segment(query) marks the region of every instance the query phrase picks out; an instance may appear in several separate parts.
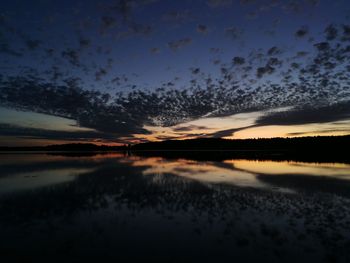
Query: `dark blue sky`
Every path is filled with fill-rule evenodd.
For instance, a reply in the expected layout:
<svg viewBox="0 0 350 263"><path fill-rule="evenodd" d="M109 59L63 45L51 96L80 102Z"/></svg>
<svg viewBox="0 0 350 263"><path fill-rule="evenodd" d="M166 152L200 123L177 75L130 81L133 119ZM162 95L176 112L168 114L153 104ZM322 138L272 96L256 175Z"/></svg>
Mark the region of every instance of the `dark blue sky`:
<svg viewBox="0 0 350 263"><path fill-rule="evenodd" d="M287 136L294 134L349 133L350 128L347 122L350 116L347 110L349 98L349 24L350 2L345 0L332 1L322 0L287 1L277 0L205 0L201 1L135 0L91 1L15 0L0 2L0 45L1 93L0 104L4 117L11 110L16 110L19 117L22 111L49 115L55 123L57 116L75 122L72 136L66 134L35 137L38 131L45 135L45 125L34 121L35 125L30 127L23 125L23 118L17 117L18 121L0 120L0 134L5 142L10 136L14 141L65 140L86 139L107 142L129 140L133 141L166 138L212 136L221 131L227 138L235 135L234 129L246 127L238 121L231 123L224 118L243 113L252 113L247 129L256 129L263 126L269 126L272 135ZM292 119L309 112L311 117L304 121L282 123L275 121L281 110ZM176 127L189 125L193 122L205 123L207 129L196 129L202 125L195 125L186 133L176 133ZM340 112L335 116L323 119L316 118L319 111ZM222 118L219 123L214 119L215 126L208 124L208 118ZM97 134L84 137L85 128ZM75 97L77 107L73 109L74 99L67 106L66 101ZM25 100L29 97L37 97L37 101ZM285 132L276 132L276 125ZM305 128L309 123L318 127ZM339 126L338 121L346 122Z"/></svg>

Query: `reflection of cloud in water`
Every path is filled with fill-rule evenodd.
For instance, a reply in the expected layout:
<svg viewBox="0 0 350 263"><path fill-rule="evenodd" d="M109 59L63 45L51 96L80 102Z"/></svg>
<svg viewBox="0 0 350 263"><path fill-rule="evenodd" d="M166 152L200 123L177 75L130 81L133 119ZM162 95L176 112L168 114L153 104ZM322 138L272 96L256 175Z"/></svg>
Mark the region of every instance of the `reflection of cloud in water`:
<svg viewBox="0 0 350 263"><path fill-rule="evenodd" d="M67 158L61 156L47 155L43 156L43 154L41 153L35 153L31 154L25 153L21 153L15 152L17 153L9 154L8 153L4 154L4 153L0 155L0 165L17 165L15 164L23 165L37 163L49 162L54 161L61 161L66 159Z"/></svg>
<svg viewBox="0 0 350 263"><path fill-rule="evenodd" d="M300 177L312 179L315 185L324 184L329 185L329 181L322 181L322 179L340 180L350 180L350 165L338 163L309 163L285 161L276 162L276 161L235 160L227 160L223 162L200 162L191 160L179 159L167 159L159 157L154 157L150 158L134 158L131 163L133 166L144 167L143 174L156 176L155 183L161 177L166 177L167 173L185 178L199 181L203 183L214 184L225 184L243 187L261 188L275 191L288 192L293 193L296 186L303 188L303 183L295 185L295 183L301 181ZM284 184L276 184L270 181L265 177L261 177L260 175L272 176L277 175L283 178L291 174L288 183ZM330 191L339 191L338 183L335 190L327 189ZM305 179L301 179L307 189L309 185L305 183Z"/></svg>
<svg viewBox="0 0 350 263"><path fill-rule="evenodd" d="M45 260L50 259L45 255L64 255L63 261L78 256L88 259L98 255L110 256L113 261L124 259L161 259L165 261L179 261L185 256L192 261L215 261L218 257L241 261L257 261L263 257L272 262L286 261L290 262L306 258L322 262L324 254L336 255L339 259L348 258L349 227L349 180L335 179L296 174L262 175L247 170L258 165L279 165L279 163L236 160L221 162L202 162L180 159L129 157L111 154L106 156L66 157L53 161L52 156L41 155L42 161L31 163L11 162L15 169L21 166L21 171L13 171L8 162L0 170L0 190L4 185L5 179L11 180L8 187L15 183L34 182L26 188L18 189L18 193L0 195L0 247L9 248L10 253L1 256L4 261L23 261L21 256L28 251L28 259L44 254ZM319 164L289 163L297 167L327 169L333 165ZM295 194L280 193L281 187L305 190ZM338 168L349 169L346 165L338 164ZM245 162L247 167L237 167ZM35 184L36 180L42 181L40 185ZM245 186L261 189L256 191ZM174 255L174 259L167 256Z"/></svg>
<svg viewBox="0 0 350 263"><path fill-rule="evenodd" d="M160 158L149 158L138 160L133 162L133 166L144 166L149 167L142 172L145 175L173 174L179 176L207 183L222 184L228 184L245 187L266 188L264 187L270 187L257 179L255 174L249 172L241 171L228 167L222 166L218 163L212 162L200 162L189 160L180 159L178 160L168 160Z"/></svg>
<svg viewBox="0 0 350 263"><path fill-rule="evenodd" d="M0 178L0 195L13 192L36 189L37 188L51 186L72 181L79 175L93 171L93 169L85 169L67 168L69 169L49 170L45 170L33 172L23 173L19 173L10 177L6 177Z"/></svg>
<svg viewBox="0 0 350 263"><path fill-rule="evenodd" d="M0 165L11 165L18 164L23 165L37 163L39 164L51 162L56 162L56 163L65 161L69 160L73 160L90 161L88 162L97 161L103 161L107 159L120 159L126 156L122 153L94 153L90 156L80 156L77 154L84 154L79 152L75 153L78 155L66 155L69 154L74 154L74 152L46 152L48 153L42 152L26 152L20 153L22 152L10 153L0 153Z"/></svg>
<svg viewBox="0 0 350 263"><path fill-rule="evenodd" d="M307 163L288 161L279 162L273 161L263 161L241 160L228 160L223 163L232 164L233 168L253 173L260 174L282 175L285 174L303 175L314 176L330 176L333 178L348 179L350 180L350 164L332 163Z"/></svg>
<svg viewBox="0 0 350 263"><path fill-rule="evenodd" d="M207 186L217 184L224 184L241 187L248 187L286 192L295 192L290 189L306 188L314 191L315 187L311 189L310 186L318 184L317 189L323 185L328 185L328 191L339 192L339 186L350 179L350 165L337 163L309 163L282 161L228 160L222 162L206 161L198 161L182 159L168 159L161 157L153 157L145 158L137 156L127 156L121 153L109 153L92 156L72 157L37 154L22 154L4 155L0 161L2 176L0 176L0 194L49 186L72 181L78 177L83 179L86 175L95 171L103 171L104 176L107 168L114 172L120 172L121 166L128 167L137 174L144 175L147 182L155 185L164 184L173 184L172 175L185 182L189 179L203 183ZM330 189L329 182L322 179L331 179L336 182L334 189ZM271 177L284 179L283 183L278 183ZM305 180L311 180L312 184L306 184Z"/></svg>

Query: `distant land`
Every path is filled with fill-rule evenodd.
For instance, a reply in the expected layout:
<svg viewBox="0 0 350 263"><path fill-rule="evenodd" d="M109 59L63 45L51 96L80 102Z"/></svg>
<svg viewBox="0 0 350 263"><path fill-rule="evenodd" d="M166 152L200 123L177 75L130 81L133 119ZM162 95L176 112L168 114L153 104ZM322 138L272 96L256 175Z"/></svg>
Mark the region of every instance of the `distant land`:
<svg viewBox="0 0 350 263"><path fill-rule="evenodd" d="M135 155L144 156L159 156L169 158L184 158L198 160L219 161L229 159L236 159L279 160L304 161L307 162L335 162L350 163L350 135L345 136L327 136L305 137L283 138L272 138L267 139L263 138L255 139L234 139L206 138L187 140L173 140L158 142L151 142L133 145L131 149Z"/></svg>
<svg viewBox="0 0 350 263"><path fill-rule="evenodd" d="M132 145L114 146L102 145L98 145L87 143L77 143L56 145L29 147L0 147L0 151L4 153L9 152L47 152L51 154L61 154L74 156L91 155L95 153L120 152L127 152L134 155L141 156L157 156L169 158L186 158L198 160L219 160L239 158L254 159L287 160L305 161L326 162L341 162L350 163L350 135L345 136L323 136L309 137L258 139L233 139L205 138L186 140L171 140L159 142L151 142Z"/></svg>
<svg viewBox="0 0 350 263"><path fill-rule="evenodd" d="M324 151L328 149L336 150L347 149L350 145L350 135L344 136L325 136L305 137L283 138L269 138L247 139L232 139L210 138L206 138L183 140L170 140L158 142L150 142L133 145L131 150L219 150L232 151L230 150L239 151L267 151L271 150L286 151L307 151L311 150L312 151L317 150Z"/></svg>

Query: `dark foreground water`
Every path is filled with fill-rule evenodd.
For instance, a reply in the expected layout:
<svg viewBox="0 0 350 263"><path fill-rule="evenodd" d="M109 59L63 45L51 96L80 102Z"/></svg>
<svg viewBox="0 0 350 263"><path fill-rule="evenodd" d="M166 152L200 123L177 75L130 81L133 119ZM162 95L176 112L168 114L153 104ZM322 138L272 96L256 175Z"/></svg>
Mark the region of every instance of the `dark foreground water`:
<svg viewBox="0 0 350 263"><path fill-rule="evenodd" d="M114 154L75 157L41 154L17 154L0 154L0 262L81 262L86 261L111 262L120 259L124 262L149 260L167 262L247 262L252 261L269 262L350 262L350 165L337 163L309 163L277 161L229 160L217 162L130 156Z"/></svg>

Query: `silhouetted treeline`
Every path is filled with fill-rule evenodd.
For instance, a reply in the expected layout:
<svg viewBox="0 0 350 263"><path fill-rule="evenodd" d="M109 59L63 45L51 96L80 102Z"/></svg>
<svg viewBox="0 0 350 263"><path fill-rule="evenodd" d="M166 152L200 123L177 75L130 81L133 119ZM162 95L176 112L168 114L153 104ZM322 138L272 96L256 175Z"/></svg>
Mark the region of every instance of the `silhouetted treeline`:
<svg viewBox="0 0 350 263"><path fill-rule="evenodd" d="M123 151L142 156L160 156L168 158L185 158L199 160L207 160L216 161L241 158L248 159L290 160L301 161L330 162L343 162L350 163L350 155L347 153L350 148L350 136L318 136L316 137L282 138L261 139L236 139L232 140L216 138L204 138L188 140L171 140L160 142L151 142L133 145L116 146L98 145L88 143L84 144L78 143L69 144L32 147L0 147L0 151L32 151L57 152L64 152L73 156L90 153L99 152L110 152ZM212 150L212 153L207 152Z"/></svg>
<svg viewBox="0 0 350 263"><path fill-rule="evenodd" d="M287 160L303 161L326 162L350 162L350 156L347 152L350 147L350 136L319 136L315 137L283 138L261 139L246 139L234 140L211 138L206 138L176 141L172 140L168 141L138 144L131 147L134 154L145 156L160 156L168 158L185 158L199 160L207 160L216 161L239 158L250 159Z"/></svg>
<svg viewBox="0 0 350 263"><path fill-rule="evenodd" d="M350 136L318 136L314 137L281 138L238 139L205 138L186 140L171 140L159 142L151 142L133 145L131 150L259 150L313 150L317 149L322 150L332 149L336 150L346 149L346 146L350 146Z"/></svg>

